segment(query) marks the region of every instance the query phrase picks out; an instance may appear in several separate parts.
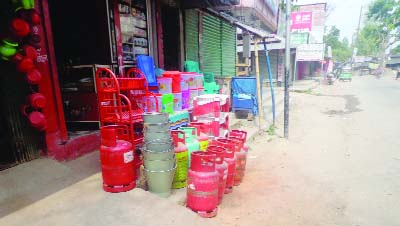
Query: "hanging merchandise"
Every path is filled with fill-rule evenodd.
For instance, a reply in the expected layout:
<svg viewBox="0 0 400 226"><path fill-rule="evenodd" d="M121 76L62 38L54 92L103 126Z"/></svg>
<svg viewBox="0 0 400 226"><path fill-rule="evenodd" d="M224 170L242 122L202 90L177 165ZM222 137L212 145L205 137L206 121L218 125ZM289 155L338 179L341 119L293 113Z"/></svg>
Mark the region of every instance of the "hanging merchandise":
<svg viewBox="0 0 400 226"><path fill-rule="evenodd" d="M42 113L38 111L33 111L29 113L25 112L25 116L26 116L30 125L36 129L40 131L44 131L47 127L47 121L43 113Z"/></svg>
<svg viewBox="0 0 400 226"><path fill-rule="evenodd" d="M39 93L35 93L31 94L27 97L29 105L33 107L34 108L41 109L45 107L47 103L46 97L43 94Z"/></svg>
<svg viewBox="0 0 400 226"><path fill-rule="evenodd" d="M4 60L8 60L10 59L17 53L18 43L6 40L7 39L2 39L0 43L0 58Z"/></svg>
<svg viewBox="0 0 400 226"><path fill-rule="evenodd" d="M29 70L26 74L26 80L29 84L33 85L37 85L42 79L42 76L39 70L35 69L33 69Z"/></svg>
<svg viewBox="0 0 400 226"><path fill-rule="evenodd" d="M28 9L33 9L35 6L35 1L33 0L12 0L12 2L16 10L17 11L21 9L30 10Z"/></svg>
<svg viewBox="0 0 400 226"><path fill-rule="evenodd" d="M215 164L216 155L212 153L200 152L192 152L191 155L192 161L190 165L190 169L188 175L187 198L187 207L196 212L203 217L213 217L217 215L218 193L219 179Z"/></svg>
<svg viewBox="0 0 400 226"><path fill-rule="evenodd" d="M103 183L103 187L104 191L111 192L123 192L128 191L132 189L136 186L135 181L134 160L134 154L131 143L127 141L123 140L119 138L119 134L124 134L126 129L122 126L118 127L114 126L106 126L101 128L101 138L100 157L102 172Z"/></svg>
<svg viewBox="0 0 400 226"><path fill-rule="evenodd" d="M25 37L26 36L30 33L30 26L28 22L20 18L14 18L11 23L11 30L16 37L21 38Z"/></svg>

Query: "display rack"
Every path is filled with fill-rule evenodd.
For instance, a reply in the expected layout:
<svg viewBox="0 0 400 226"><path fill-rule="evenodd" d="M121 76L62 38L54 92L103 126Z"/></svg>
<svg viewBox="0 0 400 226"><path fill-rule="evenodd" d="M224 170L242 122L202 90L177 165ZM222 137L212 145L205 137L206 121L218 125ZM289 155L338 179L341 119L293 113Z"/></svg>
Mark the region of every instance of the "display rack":
<svg viewBox="0 0 400 226"><path fill-rule="evenodd" d="M148 55L149 53L147 23L146 6L145 1L125 0L118 0L118 8L120 23L120 27L122 39L122 55L124 63L129 64L134 63L135 59L137 55Z"/></svg>

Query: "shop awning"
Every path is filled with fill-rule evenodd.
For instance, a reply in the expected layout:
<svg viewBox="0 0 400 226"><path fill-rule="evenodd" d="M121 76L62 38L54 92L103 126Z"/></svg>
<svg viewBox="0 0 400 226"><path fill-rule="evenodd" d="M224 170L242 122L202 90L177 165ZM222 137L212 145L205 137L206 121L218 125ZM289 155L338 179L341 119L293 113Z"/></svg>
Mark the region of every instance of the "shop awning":
<svg viewBox="0 0 400 226"><path fill-rule="evenodd" d="M225 20L233 25L258 37L266 40L267 43L276 43L280 42L285 38L280 37L275 34L271 34L266 32L266 31L256 28L250 26L243 23L239 21L235 18L223 12L218 12L210 8L207 8L207 12L208 12L220 18Z"/></svg>

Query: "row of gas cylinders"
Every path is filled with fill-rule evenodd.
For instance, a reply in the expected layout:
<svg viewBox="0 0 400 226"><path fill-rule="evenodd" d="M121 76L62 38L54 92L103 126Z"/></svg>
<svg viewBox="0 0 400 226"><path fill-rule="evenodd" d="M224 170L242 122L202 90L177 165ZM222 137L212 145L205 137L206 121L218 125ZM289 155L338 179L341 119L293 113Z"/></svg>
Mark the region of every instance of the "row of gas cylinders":
<svg viewBox="0 0 400 226"><path fill-rule="evenodd" d="M205 152L202 151L192 152L191 157L190 168L188 173L187 196L187 207L196 212L203 217L214 217L217 213L217 207L222 201L224 194L230 194L233 190L233 186L239 185L243 180L245 169L248 149L245 145L246 136L246 132L237 130L231 132L228 138L217 138L210 143Z"/></svg>
<svg viewBox="0 0 400 226"><path fill-rule="evenodd" d="M239 185L243 179L245 170L247 153L248 149L245 144L247 132L238 130L232 130L227 137L221 137L210 140L200 138L200 143L196 138L196 129L188 127L173 131L169 131L168 117L162 113L157 113L152 116L148 115L144 117L145 138L144 147L142 151L144 159L144 174L149 191L163 197L169 196L172 188L180 188L187 187L187 207L204 217L211 217L217 214L217 205L222 202L223 195L233 192L233 185ZM101 133L102 145L100 150L104 191L115 192L127 191L135 187L135 156L133 147L131 143L122 139L125 132L116 127L102 127Z"/></svg>

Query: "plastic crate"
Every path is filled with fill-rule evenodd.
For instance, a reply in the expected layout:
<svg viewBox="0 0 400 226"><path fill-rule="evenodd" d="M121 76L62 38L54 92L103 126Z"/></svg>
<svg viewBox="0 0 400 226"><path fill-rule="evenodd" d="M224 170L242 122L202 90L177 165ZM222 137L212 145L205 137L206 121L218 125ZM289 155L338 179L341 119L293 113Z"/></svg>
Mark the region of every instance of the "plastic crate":
<svg viewBox="0 0 400 226"><path fill-rule="evenodd" d="M173 114L174 112L174 108L173 110L174 104L174 95L172 94L162 94L161 102L162 104L162 112L168 112L166 113Z"/></svg>

